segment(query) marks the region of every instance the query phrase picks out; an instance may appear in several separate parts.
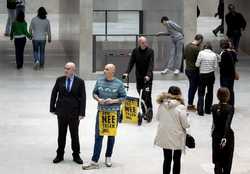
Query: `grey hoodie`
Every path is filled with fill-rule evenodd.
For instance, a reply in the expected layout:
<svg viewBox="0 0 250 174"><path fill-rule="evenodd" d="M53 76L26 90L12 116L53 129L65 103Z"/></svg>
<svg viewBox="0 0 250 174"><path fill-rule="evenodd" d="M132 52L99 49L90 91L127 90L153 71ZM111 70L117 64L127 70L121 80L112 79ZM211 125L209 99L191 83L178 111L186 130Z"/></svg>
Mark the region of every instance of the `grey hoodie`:
<svg viewBox="0 0 250 174"><path fill-rule="evenodd" d="M179 40L184 39L183 31L181 27L173 21L169 20L165 23L167 24L164 24L168 32L173 40Z"/></svg>

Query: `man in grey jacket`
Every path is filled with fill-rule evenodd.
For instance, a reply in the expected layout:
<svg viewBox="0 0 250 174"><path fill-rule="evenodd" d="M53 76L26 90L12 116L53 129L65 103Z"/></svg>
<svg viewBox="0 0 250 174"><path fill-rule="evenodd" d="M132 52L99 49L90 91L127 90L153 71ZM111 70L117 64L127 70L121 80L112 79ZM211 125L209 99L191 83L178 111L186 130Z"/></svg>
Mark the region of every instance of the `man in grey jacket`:
<svg viewBox="0 0 250 174"><path fill-rule="evenodd" d="M160 32L156 35L167 34L169 34L172 40L173 44L173 48L171 49L170 56L167 67L162 71L161 70L161 74L166 74L170 71L174 71L174 74L179 74L180 72L182 61L183 50L184 42L184 37L183 32L181 27L173 21L169 20L170 19L166 16L164 16L161 18L161 22L166 28L167 32Z"/></svg>

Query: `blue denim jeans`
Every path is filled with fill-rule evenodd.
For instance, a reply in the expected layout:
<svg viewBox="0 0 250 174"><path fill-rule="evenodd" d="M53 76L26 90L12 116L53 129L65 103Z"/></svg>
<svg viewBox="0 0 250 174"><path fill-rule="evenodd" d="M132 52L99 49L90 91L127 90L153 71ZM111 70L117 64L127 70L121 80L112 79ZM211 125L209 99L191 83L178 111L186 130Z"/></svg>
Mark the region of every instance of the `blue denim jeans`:
<svg viewBox="0 0 250 174"><path fill-rule="evenodd" d="M185 70L186 76L188 77L189 83L188 98L188 105L193 105L193 103L196 91L197 91L199 83L199 70Z"/></svg>
<svg viewBox="0 0 250 174"><path fill-rule="evenodd" d="M96 121L95 130L95 137L94 152L92 157L92 161L98 162L98 161L100 157L102 146L103 138L104 137L99 135L99 115L97 111ZM107 147L105 157L111 157L112 155L114 145L115 141L115 136L108 136ZM118 115L119 117L119 112Z"/></svg>
<svg viewBox="0 0 250 174"><path fill-rule="evenodd" d="M34 40L32 41L33 45L34 58L34 62L37 62L37 60L40 64L40 66L44 66L45 49L46 41L47 40Z"/></svg>

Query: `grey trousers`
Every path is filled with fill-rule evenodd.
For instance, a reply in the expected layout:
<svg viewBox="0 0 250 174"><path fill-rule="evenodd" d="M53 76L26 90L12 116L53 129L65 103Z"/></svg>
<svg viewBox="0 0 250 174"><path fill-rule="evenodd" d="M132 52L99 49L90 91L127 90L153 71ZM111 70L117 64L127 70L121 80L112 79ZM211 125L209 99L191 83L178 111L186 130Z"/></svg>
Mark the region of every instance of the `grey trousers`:
<svg viewBox="0 0 250 174"><path fill-rule="evenodd" d="M8 34L9 35L11 31L12 24L15 20L16 16L16 10L14 9L8 9L8 17L5 30L5 34Z"/></svg>
<svg viewBox="0 0 250 174"><path fill-rule="evenodd" d="M183 57L183 53L184 39L176 40L173 39L172 42L173 40L173 46L171 50L170 51L170 58L168 62L167 68L171 70L176 70L176 69L180 70L181 68L182 61Z"/></svg>

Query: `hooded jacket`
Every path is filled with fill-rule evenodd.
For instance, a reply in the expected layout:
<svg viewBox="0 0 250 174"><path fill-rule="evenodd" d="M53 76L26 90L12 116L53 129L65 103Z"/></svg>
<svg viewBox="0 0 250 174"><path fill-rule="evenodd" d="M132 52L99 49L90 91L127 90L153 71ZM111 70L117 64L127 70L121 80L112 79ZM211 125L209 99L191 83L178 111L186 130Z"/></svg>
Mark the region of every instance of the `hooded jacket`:
<svg viewBox="0 0 250 174"><path fill-rule="evenodd" d="M168 94L164 93L159 96L158 100L159 106L156 118L159 122L155 139L154 144L160 147L165 149L178 150L184 150L185 146L186 134L186 129L190 126L188 122L186 110L185 105L181 104L183 100L182 100L180 96L175 96Z"/></svg>

